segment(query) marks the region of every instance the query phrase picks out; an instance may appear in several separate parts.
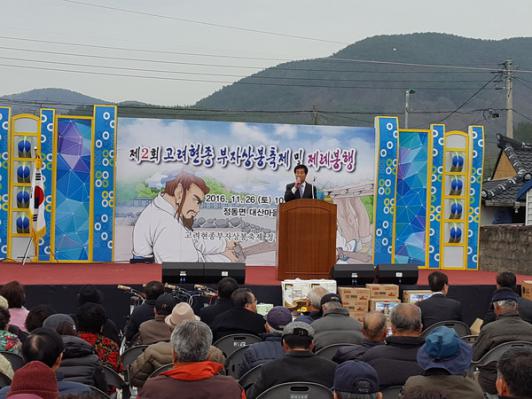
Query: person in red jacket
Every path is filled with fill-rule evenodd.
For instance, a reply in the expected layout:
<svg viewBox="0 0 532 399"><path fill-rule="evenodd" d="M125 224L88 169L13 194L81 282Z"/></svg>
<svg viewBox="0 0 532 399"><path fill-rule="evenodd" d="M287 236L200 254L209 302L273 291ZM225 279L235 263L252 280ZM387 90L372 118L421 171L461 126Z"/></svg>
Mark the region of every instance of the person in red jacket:
<svg viewBox="0 0 532 399"><path fill-rule="evenodd" d="M234 378L218 374L224 369L222 364L214 362L208 360L209 349L212 343L212 333L208 325L200 321L193 320L184 322L176 327L171 336L174 364L172 369L147 380L137 397L139 399L173 399L177 397L181 399L246 399L245 393Z"/></svg>

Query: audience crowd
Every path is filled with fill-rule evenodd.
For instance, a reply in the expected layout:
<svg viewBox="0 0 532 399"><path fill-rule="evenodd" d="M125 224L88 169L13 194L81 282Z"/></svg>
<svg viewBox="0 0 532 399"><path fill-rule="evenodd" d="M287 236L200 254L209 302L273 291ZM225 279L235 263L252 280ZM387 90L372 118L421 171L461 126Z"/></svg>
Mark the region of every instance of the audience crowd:
<svg viewBox="0 0 532 399"><path fill-rule="evenodd" d="M16 281L5 284L0 290L0 380L4 381L0 393L0 398L102 398L130 385L136 398L253 399L265 395L280 384L291 382L315 383L327 388L334 399L380 399L384 398L433 399L532 398L532 302L518 296L515 274L506 271L497 275L497 284L478 336L461 337L449 321L462 322L462 304L449 296L449 281L444 273L437 271L429 275L430 297L416 304L400 303L388 315L375 311L366 313L361 323L351 317L338 294L317 286L308 293L309 306L304 314L276 305L264 316L257 313L257 298L249 288L239 287L234 279L227 277L219 281L217 301L195 312L189 303L181 302L158 281L151 281L144 286L145 301L132 311L123 335L106 313L106 303L102 294L95 286L85 286L79 292L74 314L61 314L45 304L26 309L24 287ZM241 338L230 351L220 343L233 334L245 337L253 334L255 343L247 344ZM127 361L121 355L120 344L138 349L138 356ZM112 378L124 379L124 386L118 386Z"/></svg>

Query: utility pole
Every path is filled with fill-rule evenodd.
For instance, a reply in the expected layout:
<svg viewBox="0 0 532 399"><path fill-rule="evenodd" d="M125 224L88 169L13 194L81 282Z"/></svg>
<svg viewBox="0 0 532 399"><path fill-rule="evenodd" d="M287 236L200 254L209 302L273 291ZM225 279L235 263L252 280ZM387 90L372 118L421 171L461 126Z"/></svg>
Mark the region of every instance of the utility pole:
<svg viewBox="0 0 532 399"><path fill-rule="evenodd" d="M316 105L313 105L312 116L314 126L315 125L319 125L319 116L318 109Z"/></svg>
<svg viewBox="0 0 532 399"><path fill-rule="evenodd" d="M408 128L409 106L410 99L410 95L415 93L415 90L411 89L409 89L405 91L405 100L404 119L404 127L407 128Z"/></svg>
<svg viewBox="0 0 532 399"><path fill-rule="evenodd" d="M504 76L506 92L506 136L513 139L513 103L512 80L512 60L506 60L503 64L504 68L503 72Z"/></svg>

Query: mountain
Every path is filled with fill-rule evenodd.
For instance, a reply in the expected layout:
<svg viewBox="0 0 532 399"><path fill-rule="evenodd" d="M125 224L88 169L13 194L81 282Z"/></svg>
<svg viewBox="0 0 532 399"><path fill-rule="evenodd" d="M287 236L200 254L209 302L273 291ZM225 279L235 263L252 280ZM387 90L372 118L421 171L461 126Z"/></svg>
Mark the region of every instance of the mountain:
<svg viewBox="0 0 532 399"><path fill-rule="evenodd" d="M411 89L416 91L410 97L409 127L428 128L429 124L443 119L450 129L464 129L470 124L482 124L486 126L489 157L493 157L497 151L494 144L496 133L504 133L505 115L505 100L504 83L490 69L502 68L500 63L512 58L514 68L532 71L532 38L517 38L502 40L483 40L436 33L417 33L401 35L386 35L371 37L348 46L329 57L289 62L266 69L223 88L198 102L195 107L208 109L243 110L252 118L280 122L356 125L371 125L374 116L382 114L403 116L406 90ZM517 72L513 81L514 109L519 113L514 115L515 125L532 117L532 92L532 74ZM403 64L435 64L443 67L422 67ZM371 60L387 62L385 64L358 62L352 60ZM475 67L479 69L445 68L452 65ZM256 110L282 112L253 115ZM283 113L289 110L310 110L305 113Z"/></svg>

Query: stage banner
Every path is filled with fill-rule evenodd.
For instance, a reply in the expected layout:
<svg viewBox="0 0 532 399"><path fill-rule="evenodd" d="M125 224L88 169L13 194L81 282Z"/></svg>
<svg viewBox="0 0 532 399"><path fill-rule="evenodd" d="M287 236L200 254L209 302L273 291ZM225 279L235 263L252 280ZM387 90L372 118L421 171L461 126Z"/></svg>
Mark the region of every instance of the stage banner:
<svg viewBox="0 0 532 399"><path fill-rule="evenodd" d="M8 229L9 188L9 137L10 107L0 107L0 200L0 260L5 259L7 255Z"/></svg>
<svg viewBox="0 0 532 399"><path fill-rule="evenodd" d="M468 131L471 143L470 144L471 153L470 154L471 163L470 182L469 210L468 223L468 243L467 254L468 258L467 267L468 270L478 270L479 237L480 219L480 213L481 207L480 203L481 197L481 189L483 170L484 146L484 128L481 126L470 126Z"/></svg>
<svg viewBox="0 0 532 399"><path fill-rule="evenodd" d="M91 237L93 229L91 211L91 187L94 179L91 173L92 129L92 118L86 117L70 117L62 116L57 118L56 156L55 172L56 180L53 201L54 199L52 227L52 254L57 261L72 262L86 262L91 261Z"/></svg>
<svg viewBox="0 0 532 399"><path fill-rule="evenodd" d="M248 265L275 265L277 206L283 199L287 184L295 182L293 168L301 162L308 167L307 182L318 187L318 198L336 203L338 207L337 247L339 263L370 263L371 257L373 222L373 203L375 160L375 134L373 128L338 127L183 120L167 120L120 118L117 136L117 192L114 261L154 257L156 262L168 261L189 262L244 262Z"/></svg>
<svg viewBox="0 0 532 399"><path fill-rule="evenodd" d="M114 169L115 165L114 161L116 116L116 106L100 106L98 105L94 107L94 131L95 141L93 154L94 160L94 229L93 252L93 261L98 262L112 262L113 242L114 194L114 187L115 177Z"/></svg>
<svg viewBox="0 0 532 399"><path fill-rule="evenodd" d="M40 154L43 165L42 172L44 187L44 199L45 203L44 214L44 218L46 227L45 234L39 240L39 248L38 261L50 261L50 236L51 222L52 200L52 182L53 146L55 115L55 110L51 109L41 109L40 114L41 153Z"/></svg>
<svg viewBox="0 0 532 399"><path fill-rule="evenodd" d="M427 213L429 200L427 191L428 183L428 171L430 167L431 133L427 130L410 130L406 129L399 132L399 161L397 173L394 221L394 263L403 264L415 264L419 266L427 265L426 247L428 242Z"/></svg>
<svg viewBox="0 0 532 399"><path fill-rule="evenodd" d="M440 241L441 209L442 188L444 141L445 125L441 124L433 124L430 129L432 133L432 168L431 175L429 220L430 224L429 233L429 268L440 268Z"/></svg>
<svg viewBox="0 0 532 399"><path fill-rule="evenodd" d="M374 264L392 264L393 238L396 184L397 174L398 140L399 139L398 128L398 118L394 117L376 117L375 122L378 160L376 161L377 181L374 212L375 214L375 231Z"/></svg>

